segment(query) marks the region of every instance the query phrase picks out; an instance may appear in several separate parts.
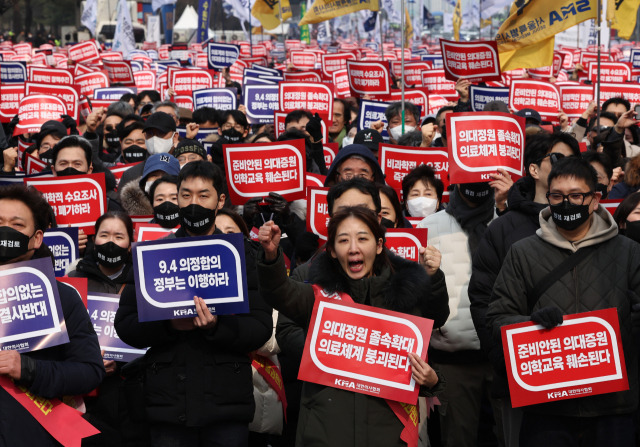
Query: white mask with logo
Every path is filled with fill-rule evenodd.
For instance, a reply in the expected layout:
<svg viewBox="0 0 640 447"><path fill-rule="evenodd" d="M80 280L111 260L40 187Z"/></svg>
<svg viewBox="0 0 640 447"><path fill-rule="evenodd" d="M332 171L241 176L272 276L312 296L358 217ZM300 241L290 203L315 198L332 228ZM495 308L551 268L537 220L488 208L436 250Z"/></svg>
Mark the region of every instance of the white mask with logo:
<svg viewBox="0 0 640 447"><path fill-rule="evenodd" d="M419 197L417 198L409 199L407 202L407 207L409 214L413 217L426 217L432 214L436 211L437 203L437 199L432 198L428 197Z"/></svg>

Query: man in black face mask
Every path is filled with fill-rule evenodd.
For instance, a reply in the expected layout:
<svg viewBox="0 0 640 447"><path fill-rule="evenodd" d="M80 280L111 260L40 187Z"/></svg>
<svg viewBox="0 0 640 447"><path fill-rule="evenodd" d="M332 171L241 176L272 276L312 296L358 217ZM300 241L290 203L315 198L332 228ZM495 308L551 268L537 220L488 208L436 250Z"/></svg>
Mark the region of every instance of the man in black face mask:
<svg viewBox="0 0 640 447"><path fill-rule="evenodd" d="M115 327L121 339L132 346L151 347L145 357L145 363L152 378L145 383L145 396L146 412L151 428L151 445L161 446L186 445L186 440L196 439L195 445L248 446L248 423L252 420L255 406L253 396L249 353L263 345L271 335L273 325L270 307L264 303L257 289L255 254L248 242L245 246L245 256L250 314L213 316L200 298L195 298L199 317L142 323L138 321L135 286L132 277L122 294L120 304L115 320ZM204 236L221 233L214 225L216 213L225 203L223 192L224 176L216 166L207 161L195 161L185 165L178 176L178 204L180 208L181 227L172 237L188 239L193 236ZM158 364L165 365L160 371L153 372Z"/></svg>
<svg viewBox="0 0 640 447"><path fill-rule="evenodd" d="M27 388L28 392L36 396L55 397L61 398L65 395L82 395L96 388L105 376L105 371L96 334L78 292L64 283L57 282L52 285L58 289L64 322L70 341L62 345L25 353L9 350L0 350L0 375L14 380L16 384ZM0 264L5 265L37 258L49 258L53 255L43 242L43 232L49 224L49 206L40 193L34 189L26 188L22 185L0 186ZM3 445L18 445L49 446L58 444L50 434L32 417L27 414L22 406L2 388L0 388L0 408L3 416L0 425Z"/></svg>
<svg viewBox="0 0 640 447"><path fill-rule="evenodd" d="M89 142L84 138L76 136L64 137L54 148L52 157L53 163L52 168L54 176L62 176L91 174L93 170L92 159L92 149Z"/></svg>
<svg viewBox="0 0 640 447"><path fill-rule="evenodd" d="M219 121L220 127L218 128L219 138L212 146L210 151L212 160L210 160L224 171L223 149L223 145L230 144L238 144L242 143L249 133L249 124L244 113L237 110L226 110Z"/></svg>
<svg viewBox="0 0 640 447"><path fill-rule="evenodd" d="M632 307L640 306L640 245L618 234L618 229L613 218L599 203L602 194L596 190L597 173L587 161L575 156L559 160L553 167L549 176L548 206L540 214L541 227L536 234L514 244L506 257L495 284L487 316L487 326L499 344L501 326L529 320L553 331L554 327L563 324L563 315L613 308L618 310L622 346L629 380L629 389L625 391L558 401L523 407L524 412L519 441L521 447L547 445L571 445L558 440L584 439L589 446L613 445L620 446L635 446L635 415L638 405L637 337L632 334ZM575 266L556 271L569 256L577 256ZM560 275L552 278L548 275L555 271Z"/></svg>

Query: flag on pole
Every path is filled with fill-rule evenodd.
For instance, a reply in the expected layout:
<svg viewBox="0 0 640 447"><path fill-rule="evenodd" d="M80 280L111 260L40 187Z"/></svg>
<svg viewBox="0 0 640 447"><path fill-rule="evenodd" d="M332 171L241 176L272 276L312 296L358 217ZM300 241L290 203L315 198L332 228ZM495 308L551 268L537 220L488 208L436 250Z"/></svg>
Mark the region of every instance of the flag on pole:
<svg viewBox="0 0 640 447"><path fill-rule="evenodd" d="M454 39L459 42L460 39L460 30L462 23L461 0L457 0L454 10L453 15L453 21Z"/></svg>
<svg viewBox="0 0 640 447"><path fill-rule="evenodd" d="M558 0L554 2L514 2L511 7L509 16L499 29L496 39L500 55L501 69L505 71L518 68L534 68L552 65L553 57L554 36L558 33L577 24L589 19L595 18L597 13L597 0L582 0L578 2L571 0Z"/></svg>
<svg viewBox="0 0 640 447"><path fill-rule="evenodd" d="M176 4L177 0L152 0L152 10L154 13L160 8L163 6L168 5Z"/></svg>
<svg viewBox="0 0 640 447"><path fill-rule="evenodd" d="M363 25L365 32L369 32L375 29L378 12L376 11L372 11L369 17L364 21Z"/></svg>
<svg viewBox="0 0 640 447"><path fill-rule="evenodd" d="M640 7L640 0L608 0L607 7L607 13L606 17L611 25L610 27L618 30L619 37L627 40L631 38L636 25L636 20L638 8Z"/></svg>
<svg viewBox="0 0 640 447"><path fill-rule="evenodd" d="M87 0L81 18L81 24L87 28L90 31L92 36L95 37L96 26L97 18L97 0Z"/></svg>
<svg viewBox="0 0 640 447"><path fill-rule="evenodd" d="M199 4L198 13L198 26L196 36L198 43L203 42L208 39L208 33L210 18L210 14L211 0L200 0Z"/></svg>
<svg viewBox="0 0 640 447"><path fill-rule="evenodd" d="M305 24L318 23L336 17L345 15L354 12L366 9L373 11L379 11L379 0L316 0L303 17L299 24L301 26Z"/></svg>
<svg viewBox="0 0 640 447"><path fill-rule="evenodd" d="M434 17L426 6L423 6L423 27L429 29L430 29L435 26L436 22Z"/></svg>
<svg viewBox="0 0 640 447"><path fill-rule="evenodd" d="M251 10L252 16L258 19L262 25L264 29L269 30L275 29L281 24L280 17L281 16L283 22L292 17L292 13L289 0L256 0Z"/></svg>
<svg viewBox="0 0 640 447"><path fill-rule="evenodd" d="M119 0L117 11L117 22L113 40L113 51L122 51L123 57L127 57L131 51L135 50L135 42L130 12L126 0Z"/></svg>
<svg viewBox="0 0 640 447"><path fill-rule="evenodd" d="M412 24L410 15L407 7L405 5L405 27L404 31L405 47L410 47L411 42L413 35L413 26Z"/></svg>

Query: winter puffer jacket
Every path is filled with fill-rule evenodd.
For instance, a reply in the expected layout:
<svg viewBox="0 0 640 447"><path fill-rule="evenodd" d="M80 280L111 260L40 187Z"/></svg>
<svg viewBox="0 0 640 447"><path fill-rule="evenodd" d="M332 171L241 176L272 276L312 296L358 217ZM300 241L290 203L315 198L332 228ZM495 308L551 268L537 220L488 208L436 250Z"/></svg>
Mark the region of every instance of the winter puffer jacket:
<svg viewBox="0 0 640 447"><path fill-rule="evenodd" d="M549 208L544 209L540 216L541 227L535 235L515 243L506 257L495 284L487 315L487 323L492 332L496 344L501 345L500 327L531 320L526 297L540 281L566 258L582 247L597 245L597 249L572 270L568 272L546 290L533 307L533 311L550 306L558 307L565 315L616 307L618 313L622 343L630 389L625 391L558 401L526 407L526 411L555 415L589 417L630 413L636 410L638 403L638 384L637 343L632 335L632 306L640 304L640 245L625 237L619 235L613 217L601 206L593 215L591 227L584 239L573 243L566 240L558 232L552 220Z"/></svg>

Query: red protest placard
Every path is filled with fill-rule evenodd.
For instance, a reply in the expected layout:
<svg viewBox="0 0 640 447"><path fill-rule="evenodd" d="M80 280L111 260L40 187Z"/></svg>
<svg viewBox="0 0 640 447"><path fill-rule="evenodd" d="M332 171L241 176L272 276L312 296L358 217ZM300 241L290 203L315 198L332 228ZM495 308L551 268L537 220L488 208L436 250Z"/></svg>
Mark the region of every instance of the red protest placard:
<svg viewBox="0 0 640 447"><path fill-rule="evenodd" d="M25 84L2 84L0 87L0 122L7 123L11 121L16 114L18 114L20 102L25 94Z"/></svg>
<svg viewBox="0 0 640 447"><path fill-rule="evenodd" d="M430 94L428 96L428 115L436 115L438 111L441 107L447 106L449 102L446 98L440 95Z"/></svg>
<svg viewBox="0 0 640 447"><path fill-rule="evenodd" d="M390 93L390 77L388 64L383 62L362 62L347 60L347 68L349 79L349 84L352 91L357 94L364 95L386 94Z"/></svg>
<svg viewBox="0 0 640 447"><path fill-rule="evenodd" d="M530 321L501 327L512 407L518 407L553 401L577 398L625 390L629 389L624 356L620 334L617 309L607 309L564 316L564 323L548 331Z"/></svg>
<svg viewBox="0 0 640 447"><path fill-rule="evenodd" d="M77 76L75 80L76 84L80 89L80 94L92 98L93 96L94 89L99 88L104 88L109 87L109 80L106 74L102 71L98 72L89 73Z"/></svg>
<svg viewBox="0 0 640 447"><path fill-rule="evenodd" d="M223 145L223 153L228 187L232 202L238 204L243 204L252 197L267 197L270 192L275 192L281 195L288 201L305 198L305 190L306 154L304 139L283 142L248 144Z"/></svg>
<svg viewBox="0 0 640 447"><path fill-rule="evenodd" d="M335 158L339 150L338 143L323 143L323 151L325 162L326 167L328 169Z"/></svg>
<svg viewBox="0 0 640 447"><path fill-rule="evenodd" d="M69 49L69 59L75 62L87 62L92 63L100 60L100 56L97 45L95 40L89 40L73 45Z"/></svg>
<svg viewBox="0 0 640 447"><path fill-rule="evenodd" d="M290 60L292 67L301 70L309 70L315 68L316 59L316 55L310 52L302 50L292 50L290 53Z"/></svg>
<svg viewBox="0 0 640 447"><path fill-rule="evenodd" d="M592 62L588 64L588 78L594 83L598 82L605 83L622 83L631 81L632 77L632 71L630 63L620 62L600 62L600 72L598 76L598 66L597 62Z"/></svg>
<svg viewBox="0 0 640 447"><path fill-rule="evenodd" d="M123 175L125 171L134 166L140 163L141 162L135 162L137 163L132 163L110 167L109 169L114 176L116 183L116 190Z"/></svg>
<svg viewBox="0 0 640 447"><path fill-rule="evenodd" d="M632 104L636 104L640 103L640 85L632 83L598 83L593 86L594 98L597 97L597 88L600 87L600 105L609 99L616 97L622 97L626 99Z"/></svg>
<svg viewBox="0 0 640 447"><path fill-rule="evenodd" d="M194 107L193 98L190 96L178 95L173 97L173 101L178 107L187 109L193 111Z"/></svg>
<svg viewBox="0 0 640 447"><path fill-rule="evenodd" d="M599 201L599 205L603 207L613 216L613 215L622 201L622 199L617 200L607 199L602 199Z"/></svg>
<svg viewBox="0 0 640 447"><path fill-rule="evenodd" d="M88 284L88 278L63 276L61 277L57 277L56 280L67 284L72 287L77 291L81 298L86 308L87 306Z"/></svg>
<svg viewBox="0 0 640 447"><path fill-rule="evenodd" d="M441 39L440 41L442 53L444 70L446 79L456 82L459 79L466 79L471 82L490 81L499 81L501 78L501 72L496 41L459 42L455 41L449 41Z"/></svg>
<svg viewBox="0 0 640 447"><path fill-rule="evenodd" d="M347 68L347 61L350 60L354 61L357 59L353 53L336 53L334 54L325 54L321 55L321 71L326 81L327 80L332 80L333 73L337 71L342 70Z"/></svg>
<svg viewBox="0 0 640 447"><path fill-rule="evenodd" d="M425 359L433 321L411 315L333 299L336 294L323 293L328 299L316 299L307 336L299 373L297 379L410 404L416 404L419 387L412 378L408 355L411 351Z"/></svg>
<svg viewBox="0 0 640 447"><path fill-rule="evenodd" d="M156 75L154 71L148 70L141 70L143 71L134 72L134 78L138 91L147 90L156 90Z"/></svg>
<svg viewBox="0 0 640 447"><path fill-rule="evenodd" d="M135 80L131 66L131 61L123 61L103 60L103 64L109 80L111 83L118 84L125 86L135 86Z"/></svg>
<svg viewBox="0 0 640 447"><path fill-rule="evenodd" d="M118 52L104 52L100 54L103 61L123 61L124 59L122 53Z"/></svg>
<svg viewBox="0 0 640 447"><path fill-rule="evenodd" d="M404 82L406 87L418 87L422 86L422 72L426 70L430 70L432 68L430 62L415 62L411 63L405 63L404 72Z"/></svg>
<svg viewBox="0 0 640 447"><path fill-rule="evenodd" d="M301 72L284 72L283 75L285 81L299 82L303 82L318 83L322 82L322 78L318 72L314 71L303 71Z"/></svg>
<svg viewBox="0 0 640 447"><path fill-rule="evenodd" d="M515 79L511 81L509 96L510 108L516 112L526 108L530 108L536 110L541 116L543 120L556 120L560 107L560 96L558 90L555 85L548 82L532 80Z"/></svg>
<svg viewBox="0 0 640 447"><path fill-rule="evenodd" d="M427 242L428 230L425 228L413 228L409 229L405 228L391 228L386 230L385 237L385 246L398 255L406 259L418 262L420 261L419 248L427 246Z"/></svg>
<svg viewBox="0 0 640 447"><path fill-rule="evenodd" d="M327 200L327 196L329 188L324 188L322 183L319 187L309 187L307 193L307 219L306 221L307 231L318 235L321 240L326 241L328 233L327 228L329 220L329 216Z"/></svg>
<svg viewBox="0 0 640 447"><path fill-rule="evenodd" d="M37 83L27 82L26 85L25 95L50 95L55 96L63 100L67 111L67 114L77 121L79 117L78 103L79 99L79 95L76 86L72 85L50 85Z"/></svg>
<svg viewBox="0 0 640 447"><path fill-rule="evenodd" d="M300 109L304 109L308 110L312 113L317 113L326 119L333 116L333 92L331 86L321 83L279 82L279 96L280 110L287 112Z"/></svg>
<svg viewBox="0 0 640 447"><path fill-rule="evenodd" d="M525 124L524 118L506 113L492 112L474 112L472 113L451 113L446 116L446 122L448 133L448 151L450 167L449 174L451 184L471 183L491 180L489 174L496 173L498 169L503 169L510 173L514 181L523 175L523 157L525 136L524 132Z"/></svg>
<svg viewBox="0 0 640 447"><path fill-rule="evenodd" d="M531 68L527 70L528 73L531 78L537 80L549 80L553 75L553 66L544 66L546 67Z"/></svg>
<svg viewBox="0 0 640 447"><path fill-rule="evenodd" d="M435 69L433 70L426 70L422 72L422 85L428 88L429 94L439 95L450 101L457 100L458 95L455 89L455 82L446 79L444 69Z"/></svg>
<svg viewBox="0 0 640 447"><path fill-rule="evenodd" d="M325 179L326 181L326 176L319 174L315 174L307 172L306 175L305 186L307 189L310 188L320 188L324 187Z"/></svg>
<svg viewBox="0 0 640 447"><path fill-rule="evenodd" d="M421 119L427 116L429 108L429 98L428 89L425 87L416 87L406 91L405 90L404 100L420 107ZM373 100L387 102L396 102L402 100L402 91L393 91L388 95L372 95L371 98Z"/></svg>
<svg viewBox="0 0 640 447"><path fill-rule="evenodd" d="M192 96L193 91L201 89L213 88L213 71L198 69L196 70L172 70L169 75L169 86L173 88L176 94L182 96Z"/></svg>
<svg viewBox="0 0 640 447"><path fill-rule="evenodd" d="M74 78L71 72L65 69L57 69L45 67L38 67L28 66L28 79L30 82L34 82L52 85L54 84L59 85L72 85L74 82Z"/></svg>
<svg viewBox="0 0 640 447"><path fill-rule="evenodd" d="M19 123L15 126L14 135L18 135L26 133L36 133L40 131L40 127L47 121L52 120L59 120L61 115L67 114L66 106L60 98L50 95L32 95L30 96L24 96L20 102L18 111L19 119Z"/></svg>
<svg viewBox="0 0 640 447"><path fill-rule="evenodd" d="M146 223L135 223L134 228L135 241L140 242L157 240L165 237L172 233L175 233L179 227L172 229L167 229L162 227L158 224Z"/></svg>
<svg viewBox="0 0 640 447"><path fill-rule="evenodd" d="M589 63L596 62L598 61L598 53L591 51L581 51L580 53L579 62L585 70L587 68ZM600 57L602 61L608 61L609 59L607 53L601 53Z"/></svg>
<svg viewBox="0 0 640 447"><path fill-rule="evenodd" d="M48 168L48 164L42 161L31 154L27 153L26 156L26 162L25 171L27 175L36 174L42 172Z"/></svg>
<svg viewBox="0 0 640 447"><path fill-rule="evenodd" d="M341 69L333 72L333 81L334 91L335 97L340 98L345 98L351 96L351 91L350 89L348 71L345 69Z"/></svg>
<svg viewBox="0 0 640 447"><path fill-rule="evenodd" d="M593 86L575 85L564 85L559 87L561 102L561 110L571 118L576 118L582 115L583 112L587 109L588 105L593 99Z"/></svg>
<svg viewBox="0 0 640 447"><path fill-rule="evenodd" d="M433 168L437 177L442 181L446 190L449 184L448 176L449 168L448 152L443 148L426 148L394 145L381 143L379 146L379 160L382 171L385 175L385 180L389 186L397 190L402 190L402 180L411 170L420 165L424 164Z"/></svg>
<svg viewBox="0 0 640 447"><path fill-rule="evenodd" d="M82 228L86 234L95 234L94 224L99 217L106 212L106 204L105 181L104 173L73 176L41 178L25 178L23 183L27 186L32 186L41 192L52 208L59 226L70 226Z"/></svg>

